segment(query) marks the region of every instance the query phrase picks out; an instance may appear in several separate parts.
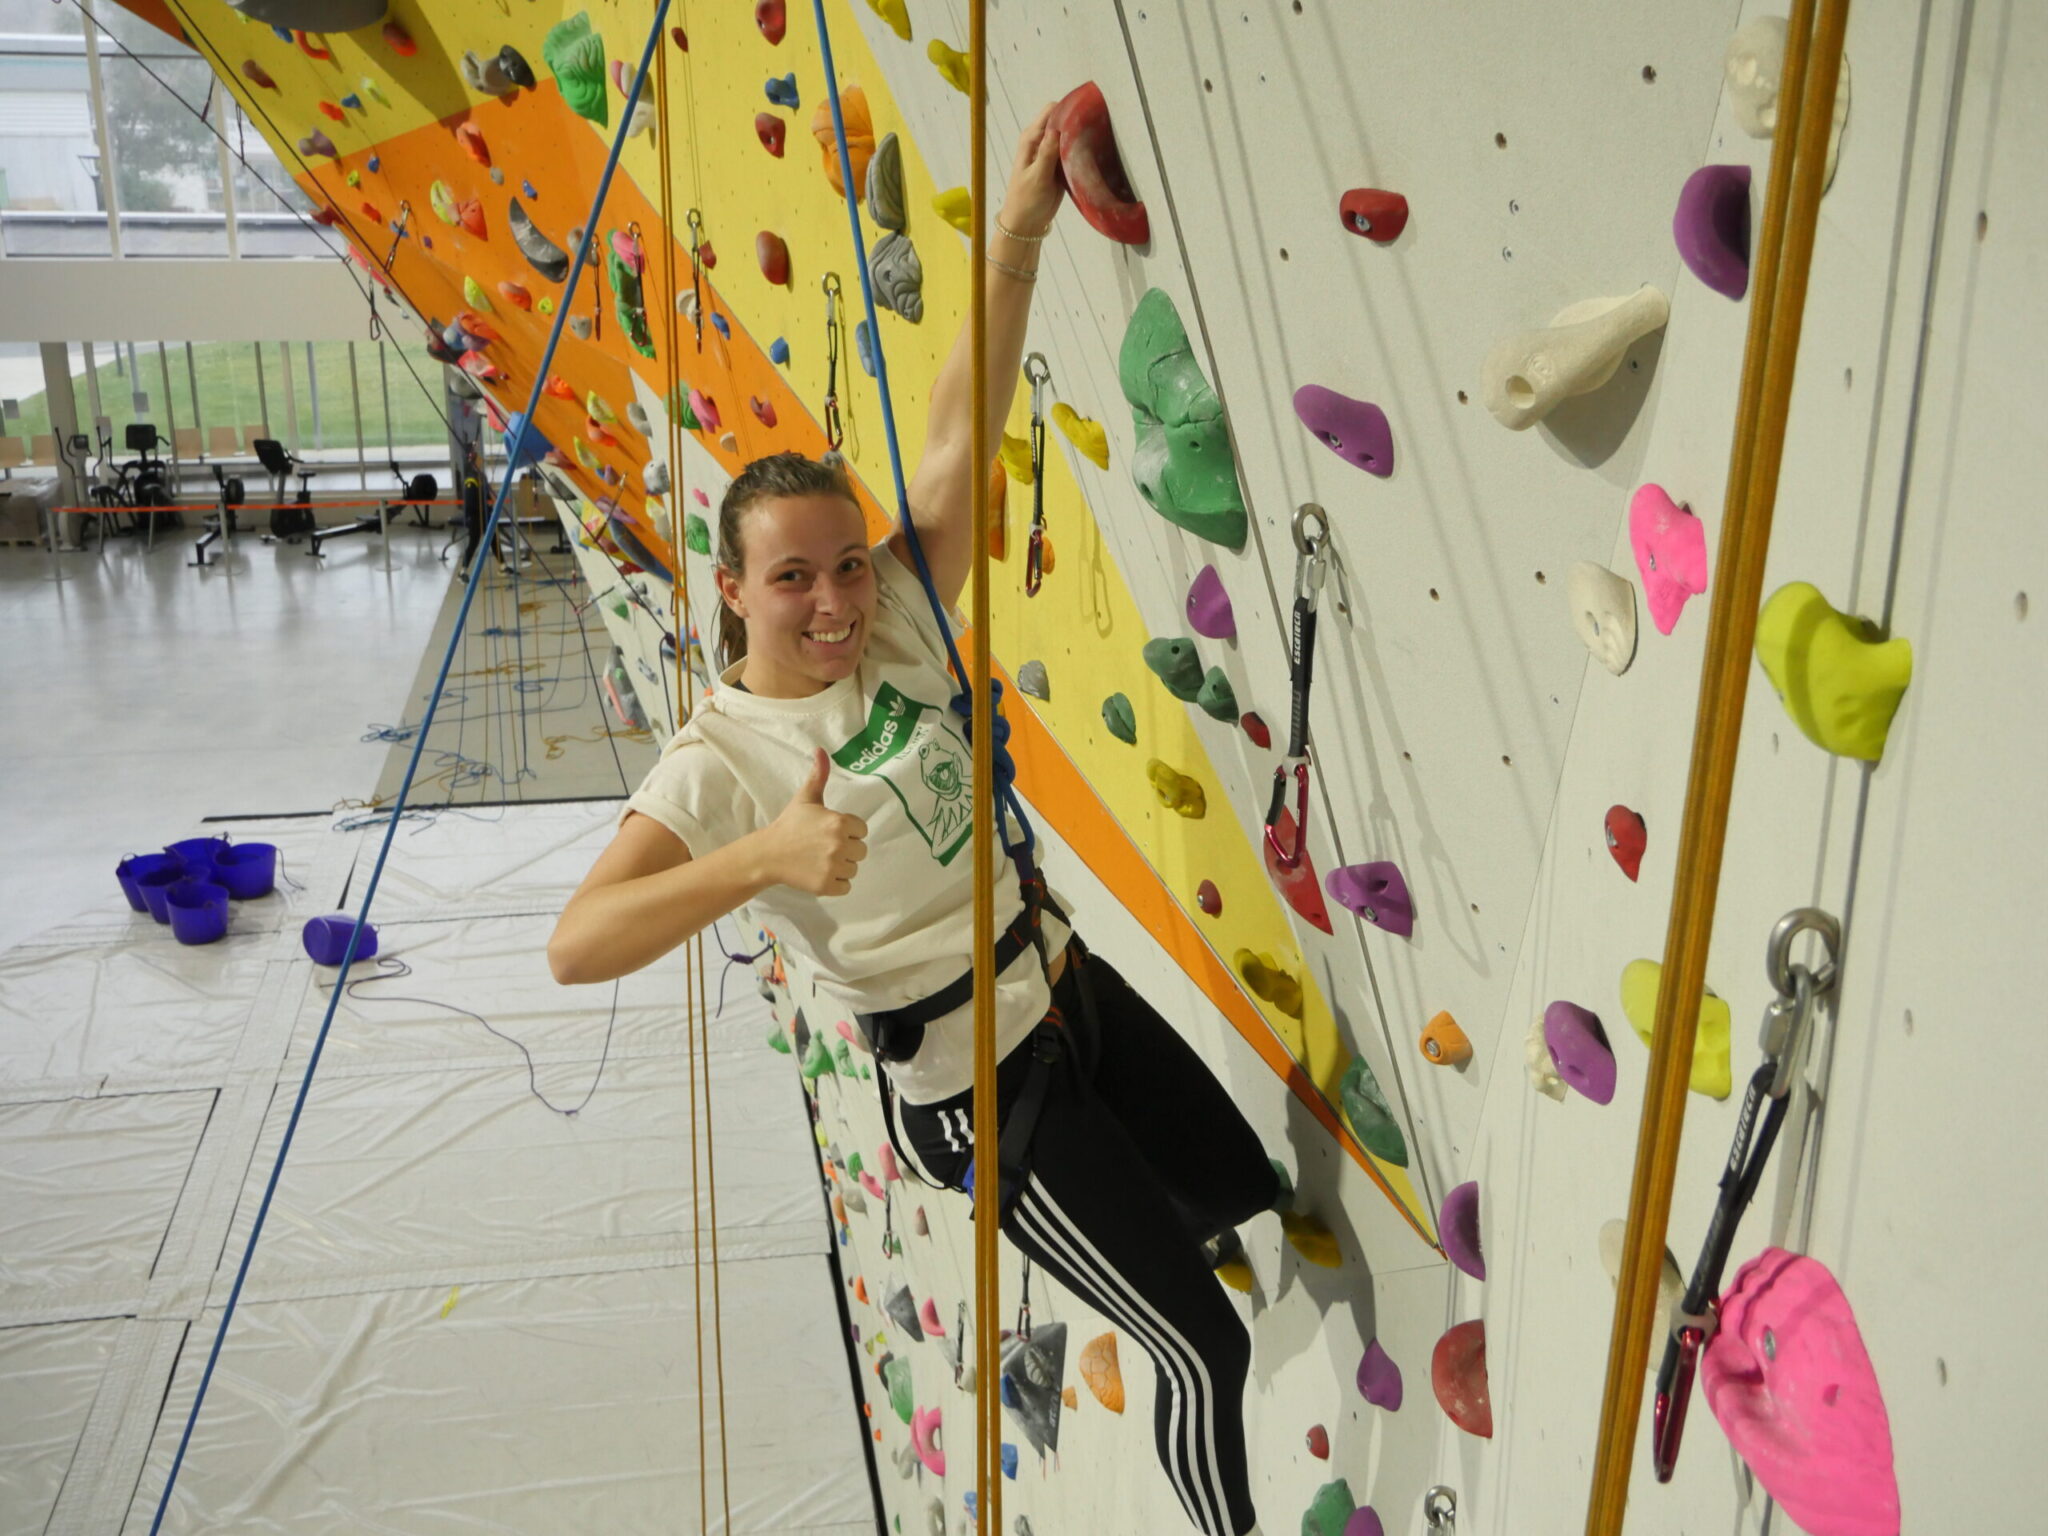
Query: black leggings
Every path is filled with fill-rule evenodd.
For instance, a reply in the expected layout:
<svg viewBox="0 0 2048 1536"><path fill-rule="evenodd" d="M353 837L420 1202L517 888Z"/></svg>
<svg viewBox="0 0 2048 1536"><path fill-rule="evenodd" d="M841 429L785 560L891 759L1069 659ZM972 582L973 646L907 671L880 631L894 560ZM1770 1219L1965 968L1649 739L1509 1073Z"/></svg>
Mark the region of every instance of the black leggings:
<svg viewBox="0 0 2048 1536"><path fill-rule="evenodd" d="M1034 1139L1029 1176L1001 1225L1018 1249L1146 1348L1156 1368L1155 1434L1159 1458L1189 1517L1206 1536L1238 1536L1257 1522L1248 1487L1241 1400L1250 1363L1250 1336L1200 1250L1200 1243L1271 1206L1280 1189L1256 1134L1200 1057L1112 967L1075 944L1054 998L1072 1030L1087 1030L1078 972L1084 963L1094 996L1100 1038L1076 1042L1095 1053L1093 1080L1084 1084L1070 1057L1056 1065ZM903 1138L929 1173L952 1189L963 1188L974 1144L971 1092L925 1105L900 1104ZM1005 1117L1030 1070L1029 1041L1006 1056L998 1073L999 1100Z"/></svg>

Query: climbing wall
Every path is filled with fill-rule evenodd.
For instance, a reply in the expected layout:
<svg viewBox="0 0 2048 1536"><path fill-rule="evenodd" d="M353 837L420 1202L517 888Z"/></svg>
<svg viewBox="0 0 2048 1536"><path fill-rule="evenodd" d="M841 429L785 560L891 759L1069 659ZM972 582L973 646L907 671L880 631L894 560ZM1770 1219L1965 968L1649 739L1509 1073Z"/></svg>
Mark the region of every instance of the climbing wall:
<svg viewBox="0 0 2048 1536"><path fill-rule="evenodd" d="M1042 698L1006 689L1014 750L1051 879L1091 943L1183 1026L1299 1181L1298 1208L1335 1248L1250 1226L1253 1486L1266 1530L1344 1531L1351 1500L1410 1530L1430 1485L1455 1489L1461 1531L1570 1532L1582 1526L1612 1305L1600 1235L1625 1208L1654 998L1705 636L1704 571L1715 550L1748 308L1680 261L1673 212L1701 166L1748 168L1756 207L1773 145L1748 133L1723 57L1765 4L1580 8L1101 3L992 12L991 184L1024 122L1086 80L1098 84L1150 239L1119 244L1069 210L1045 249L1029 335L1080 435L1057 431L1037 484L1008 477L991 641L1005 675L1042 664ZM658 731L675 723L669 571L685 578L685 633L714 634L709 560L684 535L751 457L827 447L828 279L836 277L842 443L879 536L893 498L879 396L857 357L858 260L827 171L822 58L809 7L691 6L667 18L666 77L595 221L589 207L651 12L453 0L344 36L296 37L216 11L180 17L370 269L426 321L504 419L526 408L555 306L571 313L533 422L631 686ZM1988 168L2013 107L1987 57L2041 60L2042 25L2013 8L1858 0L1839 163L1823 209L1766 592L1803 580L1843 611L1889 621L1898 562L1938 566L1939 537L1901 538L1914 461L1929 314L1981 324L1956 290L1973 214L1945 202L1958 121ZM973 1249L962 1201L918 1186L886 1156L871 1064L792 954L770 967L783 1045L810 1081L885 1507L906 1532L963 1528L971 1458L942 1458L946 1423L965 1446L976 1398L957 1370ZM1757 1050L1766 934L1793 907L1856 908L1871 806L1897 831L1892 880L1939 831L1912 816L1889 757L1873 773L1804 736L1755 671L1670 1241L1689 1267ZM840 82L863 138L897 137L923 317L881 316L904 456L915 466L929 385L965 314L972 269L939 205L968 182L967 100L928 53L966 43L962 5L826 0ZM1846 1264L1887 1206L1814 1113L1847 1060L1861 1156L1889 1086L1925 1068L1857 1048L1882 956L1863 951L1845 969L1843 1023L1823 1017L1786 1134L1729 1269L1773 1242L1837 1265L1900 1426L1941 1420L1912 1309L1889 1304L1882 1264ZM1067 1329L1059 1392L1005 1416L1017 1460L1005 1502L1040 1534L1184 1524L1150 1451L1151 1369L1128 1337L1112 1391L1100 1317L1038 1284L1031 1322ZM1301 505L1320 507L1330 538L1312 693L1304 875L1274 869L1261 834L1289 723L1288 643ZM1698 1401L1675 1482L1657 1486L1639 1440L1632 1529L1785 1529ZM1140 490L1151 430L1126 393L1161 371L1220 409L1172 438L1218 503L1242 505L1244 538L1211 542ZM1432 1358L1475 1323L1487 1342L1455 1425L1432 1390ZM1900 1439L1906 1508L1927 1507L1961 1451ZM1182 701L1146 665L1147 642L1180 642L1213 710ZM1040 495L1054 562L1035 598L1021 580L1030 508ZM1522 397L1548 357L1593 375L1561 402ZM1553 1069L1604 1072L1611 1053L1611 1102L1560 1085ZM594 259L572 297L559 280L586 222ZM1453 1251L1437 1245L1445 1199L1469 1184ZM1969 1331L1950 1352L1980 1362L1997 1351ZM1923 1173L1892 1185L1939 1205ZM2024 356L2013 332L1975 344ZM1469 1409L1483 1379L1491 1434Z"/></svg>

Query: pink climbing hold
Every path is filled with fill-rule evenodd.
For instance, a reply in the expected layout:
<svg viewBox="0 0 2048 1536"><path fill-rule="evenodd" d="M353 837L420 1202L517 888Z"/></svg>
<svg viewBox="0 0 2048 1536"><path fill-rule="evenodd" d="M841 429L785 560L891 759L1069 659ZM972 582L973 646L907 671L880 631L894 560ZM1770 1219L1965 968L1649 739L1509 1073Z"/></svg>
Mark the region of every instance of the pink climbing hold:
<svg viewBox="0 0 2048 1536"><path fill-rule="evenodd" d="M946 1337L946 1331L941 1323L935 1302L932 1298L928 1297L923 1301L919 1311L919 1322L927 1336L938 1337Z"/></svg>
<svg viewBox="0 0 2048 1536"><path fill-rule="evenodd" d="M772 428L777 425L778 418L772 403L757 396L749 396L749 410L765 427Z"/></svg>
<svg viewBox="0 0 2048 1536"><path fill-rule="evenodd" d="M1331 897L1366 921L1396 936L1407 937L1413 934L1414 909L1410 892L1398 867L1390 861L1374 861L1336 868L1326 878L1326 887Z"/></svg>
<svg viewBox="0 0 2048 1536"><path fill-rule="evenodd" d="M1186 613L1191 627L1199 634L1212 639L1227 640L1235 637L1236 631L1230 599L1214 566L1206 565L1189 586L1185 601Z"/></svg>
<svg viewBox="0 0 2048 1536"><path fill-rule="evenodd" d="M1439 1235L1445 1256L1460 1270L1478 1280L1486 1280L1486 1269L1482 1250L1479 1217L1479 1187L1476 1181L1469 1181L1452 1189L1441 1204L1438 1221Z"/></svg>
<svg viewBox="0 0 2048 1536"><path fill-rule="evenodd" d="M1720 1325L1699 1362L1699 1380L1708 1404L1731 1444L1788 1517L1811 1536L1897 1536L1901 1517L1890 1425L1879 1384L1848 1300L1826 1267L1813 1259L1770 1247L1741 1268L1720 1305Z"/></svg>
<svg viewBox="0 0 2048 1536"><path fill-rule="evenodd" d="M1475 1319L1453 1326L1439 1340L1432 1354L1432 1387L1443 1411L1461 1430L1480 1438L1490 1439L1494 1431L1486 1366L1485 1332L1483 1319Z"/></svg>
<svg viewBox="0 0 2048 1536"><path fill-rule="evenodd" d="M1398 1411L1402 1405L1404 1393L1402 1374L1375 1337L1367 1346L1356 1373L1356 1385L1363 1398L1388 1412Z"/></svg>
<svg viewBox="0 0 2048 1536"><path fill-rule="evenodd" d="M1292 396L1295 413L1312 435L1348 463L1379 477L1390 477L1395 462L1390 424L1383 410L1370 402L1355 399L1318 385L1304 385Z"/></svg>
<svg viewBox="0 0 2048 1536"><path fill-rule="evenodd" d="M1341 1536L1384 1536L1384 1526L1375 1511L1369 1506L1359 1506L1351 1515L1342 1529Z"/></svg>
<svg viewBox="0 0 2048 1536"><path fill-rule="evenodd" d="M1306 1436L1306 1445L1310 1455L1320 1460L1328 1460L1330 1453L1330 1444L1328 1432L1324 1425L1318 1423L1309 1429Z"/></svg>
<svg viewBox="0 0 2048 1536"><path fill-rule="evenodd" d="M1722 164L1702 166L1685 181L1673 219L1673 236L1682 261L1704 285L1730 299L1741 300L1747 288L1750 235L1749 196L1751 173L1747 165Z"/></svg>
<svg viewBox="0 0 2048 1536"><path fill-rule="evenodd" d="M785 151L787 125L784 119L771 113L763 112L755 114L754 125L757 136L765 149L775 158L783 158Z"/></svg>
<svg viewBox="0 0 2048 1536"><path fill-rule="evenodd" d="M914 1410L912 1425L912 1441L919 1459L935 1476L944 1477L946 1470L946 1459L938 1438L942 1428L942 1410L938 1408Z"/></svg>
<svg viewBox="0 0 2048 1536"><path fill-rule="evenodd" d="M699 504L708 508L711 504L707 493L700 487L692 487L692 496Z"/></svg>
<svg viewBox="0 0 2048 1536"><path fill-rule="evenodd" d="M643 275L645 260L644 251L639 241L627 231L613 230L609 237L612 251L629 272L636 276Z"/></svg>
<svg viewBox="0 0 2048 1536"><path fill-rule="evenodd" d="M1386 244L1395 240L1405 227L1409 214L1407 200L1400 194L1372 188L1357 188L1345 192L1340 200L1340 221L1347 230L1377 243Z"/></svg>
<svg viewBox="0 0 2048 1536"><path fill-rule="evenodd" d="M857 1037L852 1022L843 1019L835 1022L835 1029L840 1036L851 1044L855 1042Z"/></svg>
<svg viewBox="0 0 2048 1536"><path fill-rule="evenodd" d="M863 1188L869 1195L878 1200L887 1198L881 1182L871 1171L863 1170L859 1177L860 1182Z"/></svg>
<svg viewBox="0 0 2048 1536"><path fill-rule="evenodd" d="M1705 592L1708 582L1708 564L1703 523L1696 516L1674 503L1662 487L1646 482L1631 499L1629 523L1632 549L1642 578L1646 603L1659 633L1670 635L1688 598Z"/></svg>
<svg viewBox="0 0 2048 1536"><path fill-rule="evenodd" d="M1334 932L1317 878L1313 862L1304 847L1299 861L1291 871L1283 865L1271 839L1261 838L1262 851L1269 878L1295 912L1327 935ZM1290 849L1297 845L1294 816L1290 809L1283 807L1274 830L1281 844Z"/></svg>
<svg viewBox="0 0 2048 1536"><path fill-rule="evenodd" d="M1594 1103L1604 1105L1612 1101L1616 1087L1616 1061L1598 1015L1566 1000L1554 1001L1544 1010L1544 1038L1559 1077Z"/></svg>
<svg viewBox="0 0 2048 1536"><path fill-rule="evenodd" d="M688 390L688 400L691 411L696 417L703 431L716 434L721 428L721 418L714 401L693 387Z"/></svg>
<svg viewBox="0 0 2048 1536"><path fill-rule="evenodd" d="M892 1145L886 1142L878 1148L876 1161L882 1172L884 1182L897 1182L901 1180L901 1174L897 1158Z"/></svg>

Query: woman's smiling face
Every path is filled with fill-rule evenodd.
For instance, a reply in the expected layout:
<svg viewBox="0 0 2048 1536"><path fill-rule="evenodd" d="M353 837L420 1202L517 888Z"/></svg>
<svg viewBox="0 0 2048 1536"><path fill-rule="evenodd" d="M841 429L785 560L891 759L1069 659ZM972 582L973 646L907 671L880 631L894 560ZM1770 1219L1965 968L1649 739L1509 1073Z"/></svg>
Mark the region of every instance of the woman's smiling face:
<svg viewBox="0 0 2048 1536"><path fill-rule="evenodd" d="M873 561L860 508L845 498L828 494L770 498L747 510L741 522L743 576L719 570L719 589L747 624L747 659L741 679L749 690L768 697L806 697L853 673L863 653L876 597Z"/></svg>

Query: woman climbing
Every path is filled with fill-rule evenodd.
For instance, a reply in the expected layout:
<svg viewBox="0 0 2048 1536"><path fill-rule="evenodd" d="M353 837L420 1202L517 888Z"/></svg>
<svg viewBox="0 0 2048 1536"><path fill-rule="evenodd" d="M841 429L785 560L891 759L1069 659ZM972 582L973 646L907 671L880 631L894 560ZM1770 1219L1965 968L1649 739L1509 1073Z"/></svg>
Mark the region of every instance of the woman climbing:
<svg viewBox="0 0 2048 1536"><path fill-rule="evenodd" d="M937 1183L972 1190L972 756L953 713L946 650L901 528L873 548L843 468L783 453L751 463L723 496L717 533L721 677L622 812L617 833L563 911L548 950L560 983L601 982L645 966L742 904L809 959L817 986L858 1018L900 1102L900 1139ZM997 881L1000 1147L1002 1229L1023 1252L1145 1347L1157 1368L1155 1432L1160 1460L1191 1521L1211 1536L1254 1532L1241 1411L1250 1336L1210 1268L1236 1250L1235 1225L1282 1199L1283 1181L1229 1096L1192 1049L1106 961L1085 949L1033 872L1019 888ZM997 442L1019 367L1038 252L1063 197L1050 106L1024 131L990 242L987 282L988 441ZM991 468L970 458L972 346L965 328L935 382L923 455L907 497L936 591L949 611L969 572L971 484Z"/></svg>

